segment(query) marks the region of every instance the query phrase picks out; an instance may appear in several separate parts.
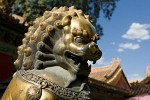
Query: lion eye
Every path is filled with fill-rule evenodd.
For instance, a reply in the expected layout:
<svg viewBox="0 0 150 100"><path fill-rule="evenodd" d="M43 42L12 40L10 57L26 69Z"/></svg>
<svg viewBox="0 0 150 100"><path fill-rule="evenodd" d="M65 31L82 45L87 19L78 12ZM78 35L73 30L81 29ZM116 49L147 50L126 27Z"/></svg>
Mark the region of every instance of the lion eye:
<svg viewBox="0 0 150 100"><path fill-rule="evenodd" d="M83 43L83 39L80 37L76 37L75 39L75 43Z"/></svg>

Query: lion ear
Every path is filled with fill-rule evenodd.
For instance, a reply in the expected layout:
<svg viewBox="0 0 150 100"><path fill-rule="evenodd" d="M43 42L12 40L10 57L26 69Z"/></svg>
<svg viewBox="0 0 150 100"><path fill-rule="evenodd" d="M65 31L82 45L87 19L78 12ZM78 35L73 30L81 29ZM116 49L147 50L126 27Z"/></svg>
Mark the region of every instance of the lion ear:
<svg viewBox="0 0 150 100"><path fill-rule="evenodd" d="M62 21L62 25L64 26L72 24L71 23L71 19L73 18L69 15L68 15L64 17Z"/></svg>

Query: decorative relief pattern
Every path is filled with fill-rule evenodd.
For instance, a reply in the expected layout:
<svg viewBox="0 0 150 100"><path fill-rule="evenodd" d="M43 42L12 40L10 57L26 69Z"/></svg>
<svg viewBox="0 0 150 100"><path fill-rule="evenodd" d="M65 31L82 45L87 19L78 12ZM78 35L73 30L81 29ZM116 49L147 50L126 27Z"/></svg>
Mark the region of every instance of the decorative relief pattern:
<svg viewBox="0 0 150 100"><path fill-rule="evenodd" d="M65 88L61 87L54 83L48 80L34 74L24 70L21 70L17 72L17 75L22 77L24 80L34 84L40 85L42 89L45 89L51 92L52 92L58 96L65 99L70 100L90 100L90 93L89 93L86 91L77 91L70 88Z"/></svg>
<svg viewBox="0 0 150 100"><path fill-rule="evenodd" d="M33 86L32 86L27 89L26 96L25 100L39 100L40 99L42 94L42 90L40 85L35 86L37 85Z"/></svg>

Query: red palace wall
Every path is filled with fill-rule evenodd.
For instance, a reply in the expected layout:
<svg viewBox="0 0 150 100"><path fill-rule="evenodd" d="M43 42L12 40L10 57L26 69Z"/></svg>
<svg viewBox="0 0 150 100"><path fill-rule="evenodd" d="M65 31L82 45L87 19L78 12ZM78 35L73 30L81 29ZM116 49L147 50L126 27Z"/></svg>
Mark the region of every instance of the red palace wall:
<svg viewBox="0 0 150 100"><path fill-rule="evenodd" d="M129 89L129 88L125 82L122 76L118 81L119 82L115 85L117 86L124 89Z"/></svg>
<svg viewBox="0 0 150 100"><path fill-rule="evenodd" d="M13 74L15 70L15 68L13 64L14 60L11 56L1 53L0 54L0 82L2 82L6 80L13 75Z"/></svg>

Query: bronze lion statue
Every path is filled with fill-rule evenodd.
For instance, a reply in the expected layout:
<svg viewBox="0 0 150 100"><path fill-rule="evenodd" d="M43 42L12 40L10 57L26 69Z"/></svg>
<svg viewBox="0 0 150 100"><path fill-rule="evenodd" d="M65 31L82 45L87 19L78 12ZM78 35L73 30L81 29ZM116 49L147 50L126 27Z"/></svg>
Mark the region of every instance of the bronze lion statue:
<svg viewBox="0 0 150 100"><path fill-rule="evenodd" d="M67 8L69 7L62 7L58 8L54 7L51 11L46 11L43 16L35 20L33 26L29 27L28 31L25 35L25 38L22 40L23 44L18 47L18 58L14 63L17 69L16 73L14 74L13 78L10 83L1 100L91 100L90 94L90 90L87 84L88 76L91 70L91 66L86 62L89 60L95 62L101 57L102 53L98 47L96 43L99 38L99 36L96 32L95 28L91 23L88 15L83 14L82 10L77 10L73 7Z"/></svg>

